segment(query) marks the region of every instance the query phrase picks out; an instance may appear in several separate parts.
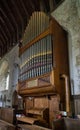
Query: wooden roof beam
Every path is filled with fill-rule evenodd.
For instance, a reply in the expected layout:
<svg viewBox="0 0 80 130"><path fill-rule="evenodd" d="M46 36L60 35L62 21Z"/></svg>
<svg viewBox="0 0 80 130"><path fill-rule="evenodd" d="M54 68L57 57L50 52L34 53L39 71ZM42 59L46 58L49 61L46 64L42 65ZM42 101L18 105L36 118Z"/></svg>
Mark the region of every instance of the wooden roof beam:
<svg viewBox="0 0 80 130"><path fill-rule="evenodd" d="M6 25L4 20L2 20L4 19L0 17L0 24L1 24L4 29L5 27L5 31L8 31L5 33L9 34L10 42L12 42L12 37L10 31L10 29L8 29L7 25Z"/></svg>
<svg viewBox="0 0 80 130"><path fill-rule="evenodd" d="M18 15L21 21L22 25L22 35L24 31L24 24L23 17L22 17L20 12L19 9L14 1L15 0L11 0L12 4L13 4Z"/></svg>
<svg viewBox="0 0 80 130"><path fill-rule="evenodd" d="M33 0L29 0L31 6L34 11L35 9L35 7L32 1Z"/></svg>
<svg viewBox="0 0 80 130"><path fill-rule="evenodd" d="M19 0L22 5L27 17L28 18L29 18L29 14L27 10L23 1L24 0Z"/></svg>
<svg viewBox="0 0 80 130"><path fill-rule="evenodd" d="M40 11L41 11L45 12L46 8L44 3L43 0L40 0Z"/></svg>
<svg viewBox="0 0 80 130"><path fill-rule="evenodd" d="M18 26L18 25L15 19L15 18L12 13L9 7L7 2L3 0L2 2L4 3L5 7L9 13L11 18L12 18L13 21L16 29L17 35L17 42L19 40L18 33L19 35ZM7 15L6 14L6 16L7 16Z"/></svg>
<svg viewBox="0 0 80 130"><path fill-rule="evenodd" d="M50 12L52 12L54 8L54 0L49 0Z"/></svg>
<svg viewBox="0 0 80 130"><path fill-rule="evenodd" d="M3 37L1 33L0 34L0 38L4 45L6 42L6 41Z"/></svg>
<svg viewBox="0 0 80 130"><path fill-rule="evenodd" d="M11 30L13 33L14 34L13 41L15 41L14 38L15 37L16 38L15 34L15 30L13 25L10 20L7 16L4 11L0 9L0 11L2 14L4 18L5 24L7 21L8 25L8 28L11 29Z"/></svg>
<svg viewBox="0 0 80 130"><path fill-rule="evenodd" d="M6 38L7 43L9 43L9 39L3 29L1 25L0 27L0 32L2 32L2 34L4 37L5 38Z"/></svg>

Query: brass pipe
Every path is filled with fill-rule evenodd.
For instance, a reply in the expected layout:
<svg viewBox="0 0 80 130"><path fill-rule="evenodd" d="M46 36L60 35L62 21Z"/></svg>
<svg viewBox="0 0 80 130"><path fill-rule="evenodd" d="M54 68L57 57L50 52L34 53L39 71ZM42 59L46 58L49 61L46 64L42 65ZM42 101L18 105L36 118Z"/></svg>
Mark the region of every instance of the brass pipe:
<svg viewBox="0 0 80 130"><path fill-rule="evenodd" d="M62 78L64 78L65 82L65 92L66 104L66 109L67 115L70 111L70 97L69 84L69 79L67 75L66 74L62 74L61 77Z"/></svg>

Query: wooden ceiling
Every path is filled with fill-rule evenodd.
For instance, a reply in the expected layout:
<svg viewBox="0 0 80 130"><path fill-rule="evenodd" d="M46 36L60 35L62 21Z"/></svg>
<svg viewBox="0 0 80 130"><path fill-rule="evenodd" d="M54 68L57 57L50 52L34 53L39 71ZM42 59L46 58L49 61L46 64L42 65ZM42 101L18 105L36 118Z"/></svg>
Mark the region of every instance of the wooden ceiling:
<svg viewBox="0 0 80 130"><path fill-rule="evenodd" d="M20 41L23 35L28 22L30 17L34 11L40 11L40 10L45 12L49 14L50 14L50 12L54 10L63 0L0 0L0 58L1 58L10 50L16 45L19 44Z"/></svg>

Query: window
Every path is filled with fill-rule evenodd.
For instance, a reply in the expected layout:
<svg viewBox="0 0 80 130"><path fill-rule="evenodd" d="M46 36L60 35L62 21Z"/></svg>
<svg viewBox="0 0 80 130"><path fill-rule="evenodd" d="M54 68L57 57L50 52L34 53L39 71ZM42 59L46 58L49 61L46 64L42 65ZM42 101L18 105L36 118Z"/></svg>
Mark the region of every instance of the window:
<svg viewBox="0 0 80 130"><path fill-rule="evenodd" d="M9 72L6 77L6 88L4 89L8 90L9 86Z"/></svg>
<svg viewBox="0 0 80 130"><path fill-rule="evenodd" d="M4 60L0 66L0 91L3 91L8 90L9 86L9 68L8 61L6 60Z"/></svg>

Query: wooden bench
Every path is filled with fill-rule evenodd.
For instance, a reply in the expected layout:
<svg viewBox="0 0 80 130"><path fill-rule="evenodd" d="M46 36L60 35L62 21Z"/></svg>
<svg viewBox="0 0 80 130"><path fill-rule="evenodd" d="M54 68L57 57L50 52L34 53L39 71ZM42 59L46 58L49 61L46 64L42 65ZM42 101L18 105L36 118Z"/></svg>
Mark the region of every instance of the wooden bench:
<svg viewBox="0 0 80 130"><path fill-rule="evenodd" d="M15 127L14 123L16 120L14 112L14 109L12 108L2 108L1 106L0 111L0 129L3 130L15 130Z"/></svg>
<svg viewBox="0 0 80 130"><path fill-rule="evenodd" d="M43 127L35 125L31 125L23 124L18 124L18 126L19 130L52 130L44 127Z"/></svg>
<svg viewBox="0 0 80 130"><path fill-rule="evenodd" d="M80 119L75 119L67 117L65 118L58 119L53 121L53 130L80 130Z"/></svg>

